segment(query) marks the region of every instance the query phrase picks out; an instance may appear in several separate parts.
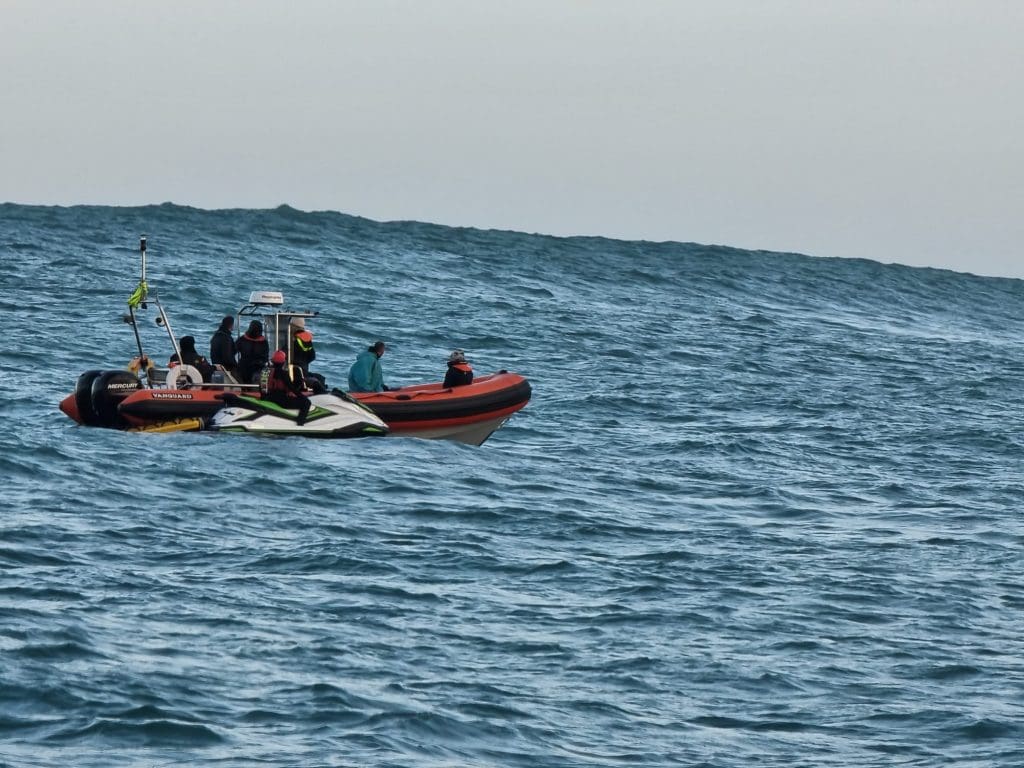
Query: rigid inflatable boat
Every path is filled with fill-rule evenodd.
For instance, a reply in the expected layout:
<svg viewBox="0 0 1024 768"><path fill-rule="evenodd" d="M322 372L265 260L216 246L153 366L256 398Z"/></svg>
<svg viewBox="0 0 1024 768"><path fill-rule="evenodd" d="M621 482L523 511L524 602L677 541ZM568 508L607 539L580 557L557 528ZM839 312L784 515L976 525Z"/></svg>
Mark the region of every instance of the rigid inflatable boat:
<svg viewBox="0 0 1024 768"><path fill-rule="evenodd" d="M531 388L525 377L506 371L480 376L467 386L445 387L441 382L406 386L378 393L346 393L339 390L309 396L314 405L304 425L297 425L295 414L261 399L258 385L236 381L227 370L219 368L208 383L197 369L187 364L165 368L154 366L144 351L136 310L147 309L147 301L157 306L156 324L166 332L172 350L180 356L180 349L162 305L146 283L146 239L139 244L142 255L142 279L128 303L129 313L123 320L132 327L139 351L127 370L90 369L79 376L74 391L60 402L61 411L80 424L132 431L163 432L209 429L214 431L340 437L386 434L447 439L479 446L530 400ZM318 312L285 310L283 295L277 291L255 291L237 314L236 328L244 327L244 320L260 319L272 349L291 349L290 329L293 318L314 318Z"/></svg>
<svg viewBox="0 0 1024 768"><path fill-rule="evenodd" d="M377 393L350 393L353 398L370 408L388 424L392 435L450 439L474 445L480 445L515 413L524 407L530 399L531 389L529 382L518 374L501 371L494 374L479 376L469 385L445 388L442 383L412 385Z"/></svg>

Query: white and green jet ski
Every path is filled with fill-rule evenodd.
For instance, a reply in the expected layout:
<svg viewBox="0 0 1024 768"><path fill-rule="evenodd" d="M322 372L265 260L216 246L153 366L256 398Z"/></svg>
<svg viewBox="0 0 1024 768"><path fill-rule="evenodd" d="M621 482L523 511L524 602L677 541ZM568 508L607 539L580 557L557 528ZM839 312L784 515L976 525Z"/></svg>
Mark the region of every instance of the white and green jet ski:
<svg viewBox="0 0 1024 768"><path fill-rule="evenodd" d="M297 424L298 410L287 409L265 400L229 393L223 395L225 407L214 414L207 424L207 429L224 432L242 432L275 435L298 435L311 437L336 438L383 436L388 433L388 427L377 415L339 390L309 396L312 405L303 425Z"/></svg>

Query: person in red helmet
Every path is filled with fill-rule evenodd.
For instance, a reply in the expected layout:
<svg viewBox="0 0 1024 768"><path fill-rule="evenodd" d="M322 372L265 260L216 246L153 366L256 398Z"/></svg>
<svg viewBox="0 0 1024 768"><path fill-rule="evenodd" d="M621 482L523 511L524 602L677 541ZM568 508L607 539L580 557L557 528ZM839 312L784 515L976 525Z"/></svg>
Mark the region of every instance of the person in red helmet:
<svg viewBox="0 0 1024 768"><path fill-rule="evenodd" d="M271 367L265 373L261 381L262 398L284 408L297 410L296 424L300 427L304 424L312 403L303 393L304 381L301 371L297 366L286 366L287 355L283 349L279 349L270 357Z"/></svg>

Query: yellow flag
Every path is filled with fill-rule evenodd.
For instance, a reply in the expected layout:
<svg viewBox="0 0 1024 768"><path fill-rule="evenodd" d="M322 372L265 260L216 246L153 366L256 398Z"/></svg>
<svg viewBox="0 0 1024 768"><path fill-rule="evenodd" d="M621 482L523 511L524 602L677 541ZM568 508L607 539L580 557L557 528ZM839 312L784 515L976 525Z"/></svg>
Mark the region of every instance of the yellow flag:
<svg viewBox="0 0 1024 768"><path fill-rule="evenodd" d="M135 309L146 299L148 288L145 281L141 281L128 300L128 305L130 309Z"/></svg>

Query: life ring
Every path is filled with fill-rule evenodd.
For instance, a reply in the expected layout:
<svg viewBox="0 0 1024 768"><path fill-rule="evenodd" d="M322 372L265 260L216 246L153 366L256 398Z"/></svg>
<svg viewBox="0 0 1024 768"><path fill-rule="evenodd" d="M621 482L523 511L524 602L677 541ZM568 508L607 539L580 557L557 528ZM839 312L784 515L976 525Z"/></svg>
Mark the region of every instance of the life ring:
<svg viewBox="0 0 1024 768"><path fill-rule="evenodd" d="M192 386L203 384L203 378L201 373L195 366L187 365L176 365L168 370L165 386L169 389L186 389Z"/></svg>

